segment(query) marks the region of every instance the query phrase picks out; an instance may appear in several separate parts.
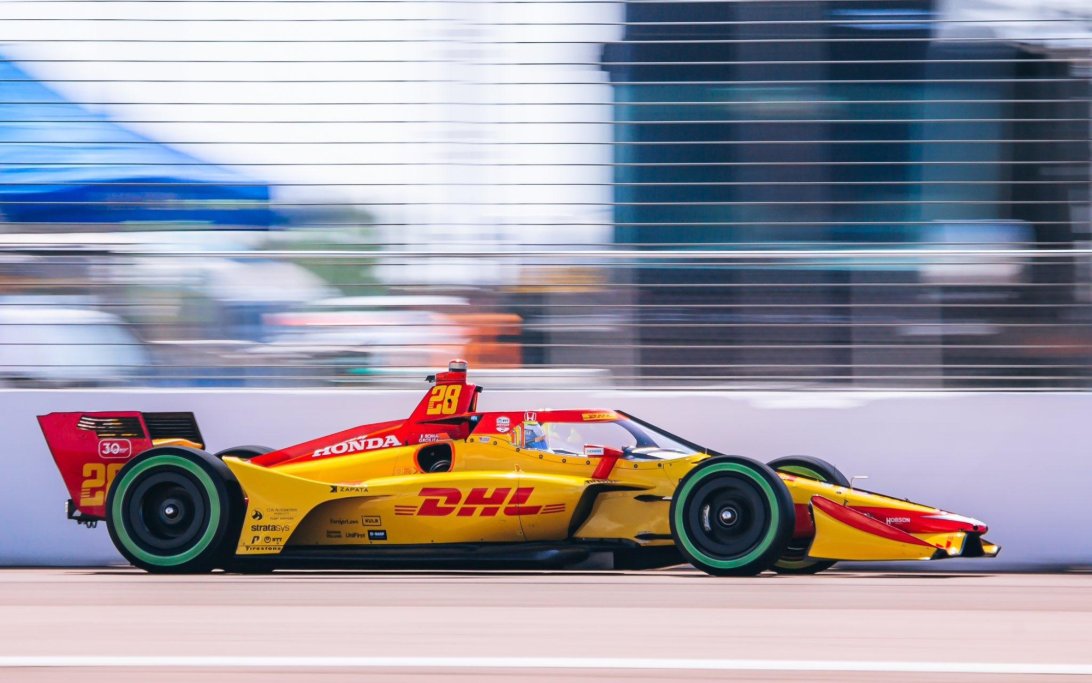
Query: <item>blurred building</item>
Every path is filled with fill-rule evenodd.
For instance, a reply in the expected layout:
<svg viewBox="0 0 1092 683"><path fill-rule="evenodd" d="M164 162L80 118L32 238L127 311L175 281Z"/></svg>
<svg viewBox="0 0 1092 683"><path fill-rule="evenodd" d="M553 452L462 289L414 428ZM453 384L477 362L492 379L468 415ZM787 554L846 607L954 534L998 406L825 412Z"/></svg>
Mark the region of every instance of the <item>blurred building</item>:
<svg viewBox="0 0 1092 683"><path fill-rule="evenodd" d="M615 88L616 242L644 249L781 249L808 253L797 259L694 260L688 268L646 260L629 272L635 291L637 363L647 377L694 377L920 385L1057 384L1059 376L1083 384L1089 358L1088 309L1074 259L914 259L915 249L962 246L986 252L1000 248L1071 248L1088 240L1089 138L1089 42L1051 41L1040 36L1071 36L1071 22L1028 24L1029 11L1006 7L1006 25L988 11L953 24L946 18L977 3L867 0L850 2L628 2L623 41L605 46L603 62ZM823 253L852 247L907 249L906 259L823 258Z"/></svg>

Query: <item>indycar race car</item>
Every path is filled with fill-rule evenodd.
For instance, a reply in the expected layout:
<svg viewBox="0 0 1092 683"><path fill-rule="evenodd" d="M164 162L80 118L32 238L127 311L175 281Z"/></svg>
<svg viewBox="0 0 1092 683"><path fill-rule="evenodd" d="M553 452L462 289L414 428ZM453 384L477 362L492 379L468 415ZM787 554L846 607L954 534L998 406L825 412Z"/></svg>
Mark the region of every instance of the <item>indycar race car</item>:
<svg viewBox="0 0 1092 683"><path fill-rule="evenodd" d="M304 567L396 568L571 567L597 556L611 560L615 568L654 568L688 562L713 575L753 575L768 569L785 573L814 573L840 560L919 560L996 555L1000 548L984 539L985 523L934 508L857 489L835 467L814 457L786 457L767 464L743 457L719 454L620 411L599 409L478 412L479 387L467 382L467 363L453 360L447 371L428 378L432 385L408 419L372 423L280 449L246 445L208 453L192 413L53 413L37 418L69 492L68 517L91 526L104 519L116 548L133 564L150 572L258 571Z"/></svg>

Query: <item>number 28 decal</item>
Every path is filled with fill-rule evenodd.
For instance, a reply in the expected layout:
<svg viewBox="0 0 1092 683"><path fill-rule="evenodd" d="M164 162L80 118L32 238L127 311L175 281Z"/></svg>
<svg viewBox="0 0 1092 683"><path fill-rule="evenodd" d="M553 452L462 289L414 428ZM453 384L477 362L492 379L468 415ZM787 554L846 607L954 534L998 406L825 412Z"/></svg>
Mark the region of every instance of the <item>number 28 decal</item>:
<svg viewBox="0 0 1092 683"><path fill-rule="evenodd" d="M124 465L123 463L88 463L83 466L82 474L83 478L80 493L79 508L86 508L100 506L105 503L105 496L114 478Z"/></svg>
<svg viewBox="0 0 1092 683"><path fill-rule="evenodd" d="M426 411L426 415L451 415L456 412L463 385L453 384L455 385L442 385L433 387L430 393Z"/></svg>

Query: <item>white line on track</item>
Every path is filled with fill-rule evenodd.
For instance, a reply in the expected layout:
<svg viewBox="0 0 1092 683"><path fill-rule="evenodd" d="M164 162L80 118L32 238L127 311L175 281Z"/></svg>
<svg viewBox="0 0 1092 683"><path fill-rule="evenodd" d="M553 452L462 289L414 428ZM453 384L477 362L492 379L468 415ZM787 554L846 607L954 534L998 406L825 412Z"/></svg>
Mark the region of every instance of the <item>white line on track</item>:
<svg viewBox="0 0 1092 683"><path fill-rule="evenodd" d="M826 660L695 659L685 659L530 657L347 657L325 656L273 657L234 656L0 656L0 668L200 668L204 669L239 668L297 668L301 669L354 668L528 669L655 670L770 671L968 674L1082 675L1092 675L1092 664L893 661Z"/></svg>

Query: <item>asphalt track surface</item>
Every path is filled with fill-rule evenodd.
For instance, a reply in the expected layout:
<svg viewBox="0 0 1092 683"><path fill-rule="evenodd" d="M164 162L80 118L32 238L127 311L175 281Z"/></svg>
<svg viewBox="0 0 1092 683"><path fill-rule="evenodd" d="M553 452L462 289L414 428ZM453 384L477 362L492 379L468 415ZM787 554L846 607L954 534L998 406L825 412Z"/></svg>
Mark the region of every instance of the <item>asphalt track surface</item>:
<svg viewBox="0 0 1092 683"><path fill-rule="evenodd" d="M0 570L0 680L26 682L229 681L235 683L376 681L727 680L768 681L955 681L1092 680L1092 575L828 573L813 577L712 578L687 568L645 572L516 573L298 572L258 575L154 576L127 569L34 570Z"/></svg>

